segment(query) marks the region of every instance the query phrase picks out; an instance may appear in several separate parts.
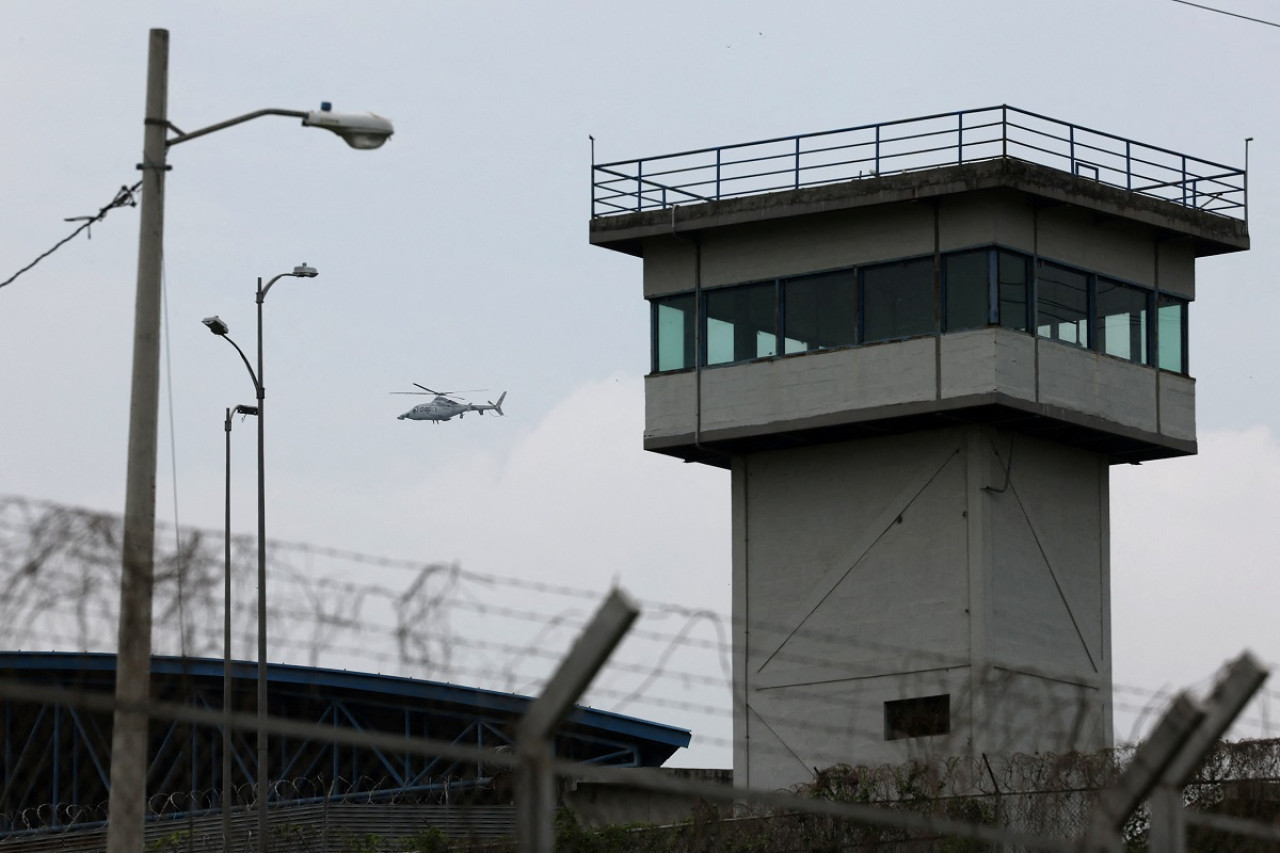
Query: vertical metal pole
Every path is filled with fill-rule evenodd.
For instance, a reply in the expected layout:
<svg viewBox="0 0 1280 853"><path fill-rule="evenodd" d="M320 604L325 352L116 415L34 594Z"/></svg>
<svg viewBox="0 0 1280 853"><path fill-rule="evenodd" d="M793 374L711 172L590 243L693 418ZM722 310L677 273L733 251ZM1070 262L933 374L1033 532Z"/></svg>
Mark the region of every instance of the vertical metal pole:
<svg viewBox="0 0 1280 853"><path fill-rule="evenodd" d="M517 724L516 751L520 759L517 769L517 841L519 853L553 853L554 843L555 775L552 767L554 730L569 712L638 615L638 607L623 593L616 588L605 601L543 690Z"/></svg>
<svg viewBox="0 0 1280 853"><path fill-rule="evenodd" d="M1009 133L1008 124L1008 106L1003 104L1001 108L1002 158L1008 159L1008 137Z"/></svg>
<svg viewBox="0 0 1280 853"><path fill-rule="evenodd" d="M1101 794L1090 818L1083 849L1087 851L1110 851L1117 853L1123 848L1120 833L1129 815L1155 788L1164 772L1187 740L1206 716L1206 708L1185 693L1178 693L1149 737L1137 748L1129 765L1112 786Z"/></svg>
<svg viewBox="0 0 1280 853"><path fill-rule="evenodd" d="M230 721L231 703L231 601L231 448L232 410L226 408L225 437L226 444L225 463L224 589L224 657L223 690L221 816L224 853L231 851L231 819L230 808L232 762Z"/></svg>
<svg viewBox="0 0 1280 853"><path fill-rule="evenodd" d="M135 853L142 849L148 743L146 703L149 697L154 563L155 495L159 395L160 307L166 157L168 30L151 29L149 39L139 239L132 376L115 693L117 704L113 719L107 842L107 853Z"/></svg>
<svg viewBox="0 0 1280 853"><path fill-rule="evenodd" d="M1244 172L1242 182L1243 192L1244 222L1247 227L1249 221L1248 208L1248 178L1249 156L1249 147L1254 138L1249 137L1245 139L1245 149Z"/></svg>
<svg viewBox="0 0 1280 853"><path fill-rule="evenodd" d="M257 764L256 789L257 803L258 853L266 853L268 818L267 805L268 783L268 747L265 726L268 699L267 680L267 603L266 566L265 480L264 422L265 380L263 370L263 303L265 295L259 276L256 295L257 309L257 395L258 410L257 419L258 441L257 453L258 483L258 601L257 729L256 738Z"/></svg>
<svg viewBox="0 0 1280 853"><path fill-rule="evenodd" d="M1182 790L1267 677L1267 670L1247 651L1230 663L1205 701L1206 716L1189 735L1160 775L1158 786L1148 798L1151 814L1149 849L1176 853L1186 853L1186 824L1182 806Z"/></svg>

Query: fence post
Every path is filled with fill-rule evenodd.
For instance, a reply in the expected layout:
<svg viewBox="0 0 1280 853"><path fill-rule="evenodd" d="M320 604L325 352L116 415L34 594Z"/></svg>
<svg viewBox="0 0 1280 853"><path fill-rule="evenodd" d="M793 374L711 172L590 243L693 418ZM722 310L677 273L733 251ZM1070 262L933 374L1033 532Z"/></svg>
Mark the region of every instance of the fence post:
<svg viewBox="0 0 1280 853"><path fill-rule="evenodd" d="M1182 691L1175 698L1152 733L1137 749L1130 764L1111 787L1102 793L1091 817L1085 840L1084 850L1113 852L1122 850L1122 829L1129 816L1156 786L1160 777L1194 730L1207 715L1204 707Z"/></svg>
<svg viewBox="0 0 1280 853"><path fill-rule="evenodd" d="M533 702L517 726L515 744L518 763L516 771L517 818L517 843L519 853L553 853L554 843L555 775L552 766L554 732L610 655L639 613L639 609L622 591L615 588L606 599L540 694Z"/></svg>
<svg viewBox="0 0 1280 853"><path fill-rule="evenodd" d="M1154 731L1137 749L1130 765L1111 788L1104 792L1095 808L1085 842L1085 850L1121 850L1121 831L1128 817L1144 799L1149 799L1151 814L1149 849L1170 853L1185 853L1185 831L1181 811L1181 795L1183 786L1265 679L1267 672L1247 650L1230 664L1210 695L1203 703L1191 699L1185 692L1178 694Z"/></svg>
<svg viewBox="0 0 1280 853"><path fill-rule="evenodd" d="M1205 702L1206 716L1185 741L1159 778L1158 786L1149 799L1151 818L1149 849L1179 853L1186 853L1186 836L1182 802L1182 791L1188 781L1266 678L1267 672L1247 650L1229 664Z"/></svg>

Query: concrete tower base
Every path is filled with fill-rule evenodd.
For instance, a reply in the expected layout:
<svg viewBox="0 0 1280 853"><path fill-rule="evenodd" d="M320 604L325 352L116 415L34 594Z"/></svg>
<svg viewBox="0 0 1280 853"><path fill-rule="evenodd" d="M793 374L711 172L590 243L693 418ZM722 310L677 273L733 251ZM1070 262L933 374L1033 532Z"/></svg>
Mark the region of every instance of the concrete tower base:
<svg viewBox="0 0 1280 853"><path fill-rule="evenodd" d="M814 769L837 764L898 763L911 757L1099 749L1112 745L1108 461L1103 455L988 426L964 426L737 456L732 463L735 708L735 785L772 789L811 779Z"/></svg>

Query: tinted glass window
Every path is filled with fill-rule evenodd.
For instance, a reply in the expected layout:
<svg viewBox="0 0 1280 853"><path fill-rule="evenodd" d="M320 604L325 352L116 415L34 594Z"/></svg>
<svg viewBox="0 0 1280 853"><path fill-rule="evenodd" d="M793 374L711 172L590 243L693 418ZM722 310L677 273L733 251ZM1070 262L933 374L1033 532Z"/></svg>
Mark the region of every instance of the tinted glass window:
<svg viewBox="0 0 1280 853"><path fill-rule="evenodd" d="M1096 305L1095 346L1100 352L1143 364L1147 363L1147 341L1150 292L1099 277L1096 286Z"/></svg>
<svg viewBox="0 0 1280 853"><path fill-rule="evenodd" d="M774 282L706 291L706 364L713 365L777 355L776 288Z"/></svg>
<svg viewBox="0 0 1280 853"><path fill-rule="evenodd" d="M693 293L653 300L653 371L676 370L693 367L695 356L695 315Z"/></svg>
<svg viewBox="0 0 1280 853"><path fill-rule="evenodd" d="M943 328L947 331L953 331L986 327L989 321L990 251L984 250L947 255L944 260L945 315Z"/></svg>
<svg viewBox="0 0 1280 853"><path fill-rule="evenodd" d="M933 264L932 258L917 259L865 268L862 273L864 342L873 342L933 333L936 329Z"/></svg>
<svg viewBox="0 0 1280 853"><path fill-rule="evenodd" d="M1030 278L1028 271L1029 261L1025 256L1001 250L997 255L997 268L999 300L999 320L1001 326L1022 331L1028 331L1029 286Z"/></svg>
<svg viewBox="0 0 1280 853"><path fill-rule="evenodd" d="M783 282L784 315L783 320L784 352L790 353L850 345L856 343L856 274L850 270L791 279Z"/></svg>
<svg viewBox="0 0 1280 853"><path fill-rule="evenodd" d="M1036 328L1039 336L1083 347L1088 347L1088 278L1085 274L1042 261L1039 265L1036 286Z"/></svg>
<svg viewBox="0 0 1280 853"><path fill-rule="evenodd" d="M1182 373L1187 373L1187 301L1165 294L1160 294L1158 298L1157 319L1157 367Z"/></svg>

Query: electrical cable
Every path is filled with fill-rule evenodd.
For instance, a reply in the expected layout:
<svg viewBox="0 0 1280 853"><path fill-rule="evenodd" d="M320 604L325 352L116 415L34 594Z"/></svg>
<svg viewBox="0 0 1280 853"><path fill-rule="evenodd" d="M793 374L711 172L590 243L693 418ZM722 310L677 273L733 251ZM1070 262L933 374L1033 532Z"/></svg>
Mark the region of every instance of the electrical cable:
<svg viewBox="0 0 1280 853"><path fill-rule="evenodd" d="M48 250L38 256L30 263L20 269L7 279L0 283L0 289L8 285L84 231L88 231L95 222L103 221L110 210L125 206L134 207L138 205L134 195L142 185L141 180L132 186L122 186L110 203L101 208L94 216L68 217L63 221L83 221L82 224Z"/></svg>
<svg viewBox="0 0 1280 853"><path fill-rule="evenodd" d="M1270 21L1251 17L1221 9L1193 2L1189 0L1171 0L1174 2L1200 9L1225 15L1251 22L1258 23L1274 27L1280 27L1280 23Z"/></svg>
<svg viewBox="0 0 1280 853"><path fill-rule="evenodd" d="M171 325L169 321L167 289L167 269L162 255L161 260L161 294L165 367L165 375L169 428L170 457L175 545L174 555L177 590L178 626L181 657L188 657L188 645L186 617L186 597L183 587L186 572L182 562L184 558L181 539L178 492L176 438L171 351Z"/></svg>

